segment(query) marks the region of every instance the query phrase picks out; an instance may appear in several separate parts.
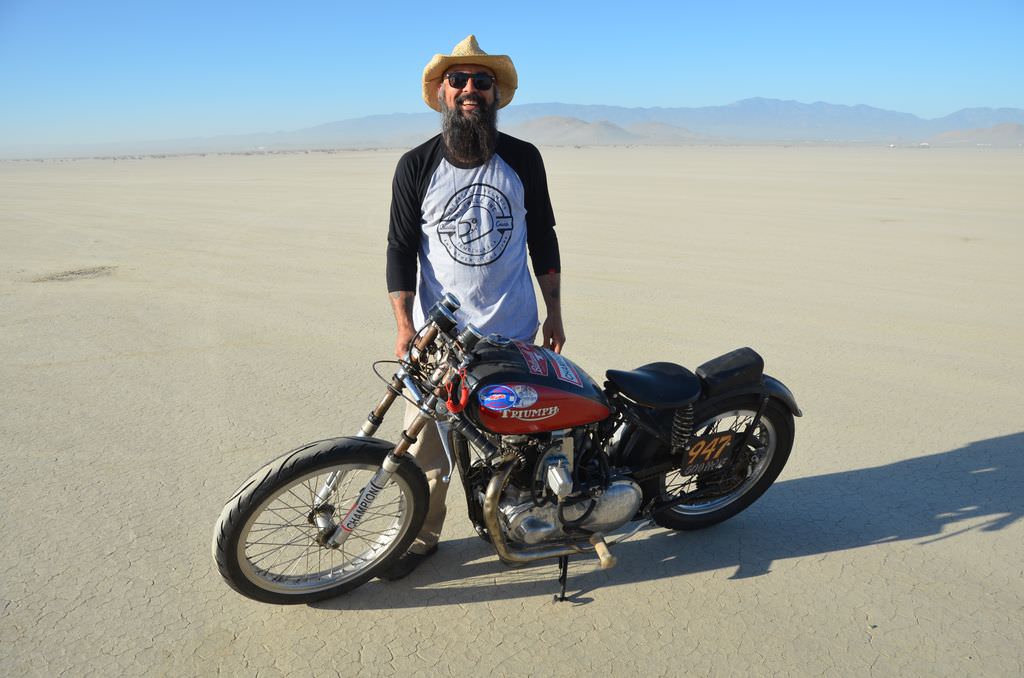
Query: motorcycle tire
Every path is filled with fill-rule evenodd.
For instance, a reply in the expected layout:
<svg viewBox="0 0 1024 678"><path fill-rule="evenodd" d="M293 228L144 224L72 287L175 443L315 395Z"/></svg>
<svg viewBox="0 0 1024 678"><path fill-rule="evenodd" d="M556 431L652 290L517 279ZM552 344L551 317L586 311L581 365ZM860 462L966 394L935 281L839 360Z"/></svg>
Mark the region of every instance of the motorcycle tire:
<svg viewBox="0 0 1024 678"><path fill-rule="evenodd" d="M360 586L382 572L405 552L422 527L428 505L428 485L423 473L411 458L401 457L396 473L340 548L332 549L317 543L318 530L312 518L316 495L330 474L338 471L342 474L327 501L335 525L345 515L390 450L381 440L342 438L316 442L292 451L269 463L252 475L226 504L215 527L212 545L213 557L226 583L245 597L272 604L302 604L333 597Z"/></svg>
<svg viewBox="0 0 1024 678"><path fill-rule="evenodd" d="M663 501L670 501L691 493L698 498L655 511L653 518L658 525L675 530L698 530L717 524L738 514L760 497L777 478L788 460L794 439L793 417L787 406L772 398L767 404L757 428L748 440L746 454L742 450L731 467L706 474L683 476L677 471L671 471L653 479L645 490L645 496L658 496ZM716 431L734 430L743 431L755 415L760 405L760 396L748 395L712 403L696 404L694 438ZM714 483L733 485L726 492L708 497L704 491Z"/></svg>

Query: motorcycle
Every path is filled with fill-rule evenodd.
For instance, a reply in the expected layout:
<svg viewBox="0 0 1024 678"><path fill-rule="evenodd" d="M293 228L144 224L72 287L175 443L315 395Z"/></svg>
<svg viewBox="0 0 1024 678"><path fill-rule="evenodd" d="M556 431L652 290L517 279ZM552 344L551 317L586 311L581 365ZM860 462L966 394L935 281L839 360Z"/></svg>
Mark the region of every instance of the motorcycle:
<svg viewBox="0 0 1024 678"><path fill-rule="evenodd" d="M263 466L243 483L226 504L214 529L212 552L220 573L231 588L254 600L277 604L307 603L344 594L386 571L408 548L420 530L428 507L428 485L408 448L427 424L441 422L450 476L457 465L473 527L507 565L558 558L563 601L570 555L594 554L604 569L616 564L610 547L653 523L674 530L696 530L722 522L750 506L775 481L789 457L794 437L794 417L803 415L788 387L763 372L764 360L751 348L740 348L703 364L694 372L674 363L656 362L628 371L608 370L603 388L569 359L551 350L495 335L483 336L472 324L459 331L455 315L460 302L450 293L434 306L390 380L373 367L388 387L355 436L327 439L302 446ZM415 404L419 412L396 444L373 437L390 408L401 397ZM637 524L609 542L608 534L632 522Z"/></svg>

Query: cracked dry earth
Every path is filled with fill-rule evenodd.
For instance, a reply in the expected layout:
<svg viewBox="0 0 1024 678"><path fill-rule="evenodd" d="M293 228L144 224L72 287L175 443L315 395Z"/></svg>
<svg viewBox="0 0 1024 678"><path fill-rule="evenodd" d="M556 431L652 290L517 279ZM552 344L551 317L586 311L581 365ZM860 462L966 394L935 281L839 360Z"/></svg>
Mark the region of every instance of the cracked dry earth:
<svg viewBox="0 0 1024 678"><path fill-rule="evenodd" d="M0 427L5 471L0 476L0 673L11 676L102 675L572 675L1017 676L1024 673L1024 447L1021 343L1024 338L1022 153L941 150L729 148L545 150L562 247L568 355L593 374L663 359L694 365L743 344L755 347L804 408L790 464L764 498L734 520L700 533L648 529L616 549L619 567L601 572L589 558L571 561L568 603L552 604L557 572L554 562L507 570L471 532L461 492L453 491L442 550L405 581L371 583L346 596L311 606L275 607L247 601L223 585L210 560L210 535L221 506L245 477L266 460L306 441L353 432L381 392L369 362L387 357L393 338L382 272L390 179L397 152L0 164Z"/></svg>

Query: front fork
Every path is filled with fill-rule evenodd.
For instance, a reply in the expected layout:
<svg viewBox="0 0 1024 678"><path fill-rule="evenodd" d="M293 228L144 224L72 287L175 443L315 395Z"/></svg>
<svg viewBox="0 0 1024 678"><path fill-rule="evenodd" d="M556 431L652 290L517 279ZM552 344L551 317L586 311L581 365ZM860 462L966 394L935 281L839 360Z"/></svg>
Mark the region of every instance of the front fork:
<svg viewBox="0 0 1024 678"><path fill-rule="evenodd" d="M380 468L362 490L343 518L335 525L331 511L319 511L319 507L325 506L340 477L340 472L332 472L316 495L316 502L312 517L319 531L318 541L324 546L331 548L339 548L353 532L399 467L399 458L407 452L425 426L434 420L433 413L439 397L433 392L448 377L449 367L441 365L434 371L428 382L430 388L427 393L421 393L404 368L400 368L388 386L388 390L378 405L368 416L358 435L362 437L372 436L381 424L384 416L404 388L408 389L414 400L420 404L420 411L401 436L393 451L385 458ZM428 333L418 344L425 346L435 338Z"/></svg>

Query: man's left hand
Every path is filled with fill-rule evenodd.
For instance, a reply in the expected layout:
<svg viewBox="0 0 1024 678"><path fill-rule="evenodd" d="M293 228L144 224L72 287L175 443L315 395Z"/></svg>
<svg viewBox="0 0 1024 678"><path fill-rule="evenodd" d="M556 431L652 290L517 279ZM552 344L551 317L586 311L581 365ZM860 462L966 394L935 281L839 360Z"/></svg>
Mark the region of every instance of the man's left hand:
<svg viewBox="0 0 1024 678"><path fill-rule="evenodd" d="M555 353L560 353L566 340L564 332L562 320L560 315L548 315L542 327L543 339L543 346L552 349Z"/></svg>

